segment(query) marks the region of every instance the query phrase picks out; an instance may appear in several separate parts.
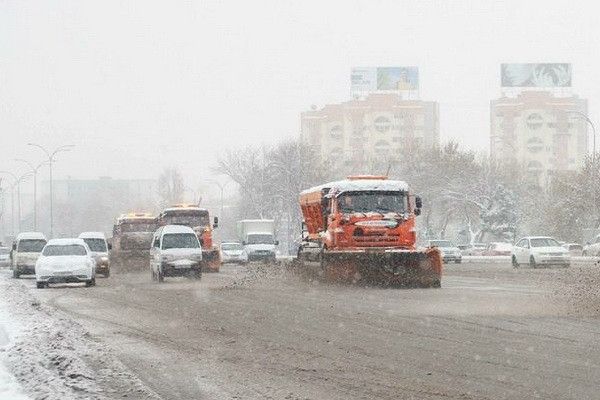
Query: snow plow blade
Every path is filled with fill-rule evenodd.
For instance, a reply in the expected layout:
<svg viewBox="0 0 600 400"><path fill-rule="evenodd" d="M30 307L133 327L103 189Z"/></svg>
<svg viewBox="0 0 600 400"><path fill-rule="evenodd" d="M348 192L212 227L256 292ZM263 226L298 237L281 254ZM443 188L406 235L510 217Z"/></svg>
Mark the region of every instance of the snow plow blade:
<svg viewBox="0 0 600 400"><path fill-rule="evenodd" d="M382 286L431 287L441 287L442 261L439 249L429 248L421 251L392 250L380 251L323 251L318 258L319 274L330 282L361 283Z"/></svg>

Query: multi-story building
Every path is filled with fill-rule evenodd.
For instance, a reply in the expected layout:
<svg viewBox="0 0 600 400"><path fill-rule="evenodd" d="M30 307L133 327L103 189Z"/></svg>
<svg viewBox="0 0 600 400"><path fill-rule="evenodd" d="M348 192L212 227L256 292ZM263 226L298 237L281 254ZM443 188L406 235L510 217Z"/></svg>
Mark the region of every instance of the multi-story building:
<svg viewBox="0 0 600 400"><path fill-rule="evenodd" d="M588 136L586 120L581 116L587 114L587 101L576 96L560 97L548 91L523 91L514 97L504 97L491 101L491 121L490 152L492 159L501 162L517 163L532 181L543 187L547 185L555 171L575 170L582 165L588 150Z"/></svg>
<svg viewBox="0 0 600 400"><path fill-rule="evenodd" d="M386 93L373 93L361 99L356 99L341 103L327 105L320 109L315 109L301 113L301 139L315 148L324 159L334 156L347 162L358 163L373 157L385 157L394 155L408 145L430 146L439 143L439 108L436 102L416 100L403 100L398 94Z"/></svg>

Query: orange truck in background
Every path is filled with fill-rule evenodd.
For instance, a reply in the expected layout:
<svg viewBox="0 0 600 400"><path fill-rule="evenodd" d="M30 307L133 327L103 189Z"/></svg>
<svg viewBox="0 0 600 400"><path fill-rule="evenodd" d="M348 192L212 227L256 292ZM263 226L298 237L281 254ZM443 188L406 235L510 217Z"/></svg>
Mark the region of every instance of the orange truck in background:
<svg viewBox="0 0 600 400"><path fill-rule="evenodd" d="M305 226L302 243L298 251L298 259L301 265L329 281L362 282L388 286L406 286L441 287L442 265L441 254L437 248L416 249L415 217L420 215L422 203L420 198L411 194L408 186L404 181L389 180L384 176L351 176L346 179L317 186L302 192L299 199Z"/></svg>
<svg viewBox="0 0 600 400"><path fill-rule="evenodd" d="M213 229L218 227L218 217L214 217L214 221L211 225L209 211L195 205L183 204L179 204L166 208L159 214L158 221L159 226L170 225L180 225L187 226L193 229L199 239L202 249L203 272L219 272L221 263L219 249L213 244Z"/></svg>

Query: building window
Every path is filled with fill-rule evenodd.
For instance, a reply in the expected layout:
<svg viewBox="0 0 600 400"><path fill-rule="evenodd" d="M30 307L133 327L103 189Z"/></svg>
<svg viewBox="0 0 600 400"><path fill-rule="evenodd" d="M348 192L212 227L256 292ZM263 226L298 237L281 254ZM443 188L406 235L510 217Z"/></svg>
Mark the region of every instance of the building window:
<svg viewBox="0 0 600 400"><path fill-rule="evenodd" d="M330 129L330 137L334 139L341 139L343 135L343 130L342 126L338 125L336 125Z"/></svg>
<svg viewBox="0 0 600 400"><path fill-rule="evenodd" d="M382 133L388 132L391 128L391 123L389 119L385 117L381 116L377 118L376 118L374 122L375 129L379 132Z"/></svg>
<svg viewBox="0 0 600 400"><path fill-rule="evenodd" d="M543 165L538 161L534 161L536 160L528 162L527 167L528 170L533 171L538 171L543 169Z"/></svg>
<svg viewBox="0 0 600 400"><path fill-rule="evenodd" d="M527 118L526 123L529 129L534 130L540 129L543 125L543 120L541 115L537 113L532 113L534 114L530 114Z"/></svg>
<svg viewBox="0 0 600 400"><path fill-rule="evenodd" d="M529 152L533 153L537 153L543 150L544 147L543 142L539 137L532 137L534 138L530 138L527 142L527 148Z"/></svg>
<svg viewBox="0 0 600 400"><path fill-rule="evenodd" d="M388 142L386 141L379 141L375 143L374 148L376 154L379 155L386 155L389 153L390 147Z"/></svg>

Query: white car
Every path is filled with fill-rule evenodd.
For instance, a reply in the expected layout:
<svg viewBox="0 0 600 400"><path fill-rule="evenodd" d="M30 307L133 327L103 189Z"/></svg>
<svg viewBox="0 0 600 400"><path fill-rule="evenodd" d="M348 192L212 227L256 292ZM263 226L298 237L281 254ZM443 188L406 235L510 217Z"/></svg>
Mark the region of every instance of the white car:
<svg viewBox="0 0 600 400"><path fill-rule="evenodd" d="M37 260L40 254L47 242L47 240L43 233L39 232L23 232L18 234L13 244L12 251L12 263L13 277L18 279L22 275L34 274Z"/></svg>
<svg viewBox="0 0 600 400"><path fill-rule="evenodd" d="M86 286L95 286L95 262L92 257L90 249L83 240L78 239L51 239L44 247L36 263L35 268L36 280L37 288L45 288L51 283L85 283Z"/></svg>
<svg viewBox="0 0 600 400"><path fill-rule="evenodd" d="M462 254L460 249L449 240L431 240L427 242L429 247L435 247L439 249L441 253L442 257L444 263L452 262L457 263L462 263Z"/></svg>
<svg viewBox="0 0 600 400"><path fill-rule="evenodd" d="M202 272L202 250L197 236L193 229L185 226L175 225L167 225L160 228L154 233L150 255L150 264L152 279L160 282L164 282L164 277L185 276L200 279Z"/></svg>
<svg viewBox="0 0 600 400"><path fill-rule="evenodd" d="M110 277L110 267L109 250L111 250L111 245L107 243L104 233L100 232L84 232L79 235L79 239L83 239L90 249L92 256L96 263L96 272L106 277Z"/></svg>
<svg viewBox="0 0 600 400"><path fill-rule="evenodd" d="M570 253L554 239L550 237L534 236L521 238L513 247L511 257L513 267L518 268L520 265L527 264L533 268L542 265L561 265L567 267L570 265Z"/></svg>
<svg viewBox="0 0 600 400"><path fill-rule="evenodd" d="M227 242L225 243L221 243L220 249L221 253L221 261L224 265L224 263L231 263L246 264L248 261L248 256L242 244L235 242Z"/></svg>

